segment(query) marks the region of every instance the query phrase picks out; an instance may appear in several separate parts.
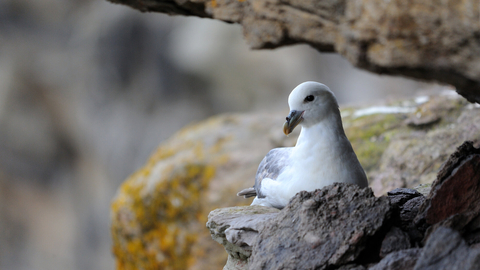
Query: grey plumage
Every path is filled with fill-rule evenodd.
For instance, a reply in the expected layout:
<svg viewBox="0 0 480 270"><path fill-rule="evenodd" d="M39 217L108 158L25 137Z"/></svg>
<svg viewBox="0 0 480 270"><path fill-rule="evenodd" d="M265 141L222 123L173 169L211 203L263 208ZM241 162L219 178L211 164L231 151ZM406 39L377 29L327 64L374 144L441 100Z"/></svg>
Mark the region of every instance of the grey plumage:
<svg viewBox="0 0 480 270"><path fill-rule="evenodd" d="M246 198L257 196L259 198L265 198L265 195L261 193L261 184L263 179L268 178L275 180L285 167L287 165L290 155L292 151L293 147L284 147L282 148L277 148L270 150L261 162L258 167L255 179L255 183L253 187L245 189L236 194L239 196L243 196Z"/></svg>

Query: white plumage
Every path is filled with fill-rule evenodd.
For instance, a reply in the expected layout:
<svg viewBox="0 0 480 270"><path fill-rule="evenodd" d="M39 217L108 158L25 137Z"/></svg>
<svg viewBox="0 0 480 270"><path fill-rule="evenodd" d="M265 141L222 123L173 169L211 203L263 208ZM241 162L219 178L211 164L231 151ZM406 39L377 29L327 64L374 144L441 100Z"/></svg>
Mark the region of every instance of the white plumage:
<svg viewBox="0 0 480 270"><path fill-rule="evenodd" d="M326 85L315 82L304 82L296 87L289 96L288 101L290 113L284 126L284 132L288 135L297 125L301 125L302 129L295 147L288 147L272 149L260 163L253 188L243 190L236 195L248 197L256 196L251 205L262 205L282 209L296 193L303 190L312 191L337 182L357 184L361 187L367 187L368 183L365 173L358 160L344 132L336 98Z"/></svg>

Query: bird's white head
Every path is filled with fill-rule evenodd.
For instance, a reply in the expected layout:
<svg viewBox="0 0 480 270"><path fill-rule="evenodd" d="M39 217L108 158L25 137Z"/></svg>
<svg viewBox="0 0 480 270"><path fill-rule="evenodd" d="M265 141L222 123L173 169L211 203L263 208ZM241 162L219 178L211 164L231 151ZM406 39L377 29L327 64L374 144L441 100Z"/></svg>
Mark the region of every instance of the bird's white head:
<svg viewBox="0 0 480 270"><path fill-rule="evenodd" d="M286 119L287 120L284 125L284 133L288 135L292 132L297 125L301 125L307 127L314 125L322 121L332 114L339 114L337 101L334 95L326 85L316 82L308 81L297 86L289 95L288 102L290 108L290 112Z"/></svg>

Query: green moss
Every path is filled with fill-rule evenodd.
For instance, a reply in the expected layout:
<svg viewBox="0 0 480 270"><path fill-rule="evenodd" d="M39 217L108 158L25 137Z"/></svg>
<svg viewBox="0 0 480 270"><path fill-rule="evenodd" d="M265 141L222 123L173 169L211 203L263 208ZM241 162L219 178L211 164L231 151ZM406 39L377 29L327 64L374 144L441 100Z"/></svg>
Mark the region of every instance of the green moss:
<svg viewBox="0 0 480 270"><path fill-rule="evenodd" d="M402 124L404 122L405 116L401 114L373 114L355 118L348 116L344 118L345 131L363 167L367 172L377 168L378 161L380 160L381 156L388 145L391 138L401 130Z"/></svg>

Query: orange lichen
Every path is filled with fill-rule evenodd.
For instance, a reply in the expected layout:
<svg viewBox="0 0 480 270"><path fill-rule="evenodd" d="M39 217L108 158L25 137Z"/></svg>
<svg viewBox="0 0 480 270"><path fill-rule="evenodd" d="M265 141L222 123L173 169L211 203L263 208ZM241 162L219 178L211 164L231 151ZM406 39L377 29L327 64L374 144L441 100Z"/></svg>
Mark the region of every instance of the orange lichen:
<svg viewBox="0 0 480 270"><path fill-rule="evenodd" d="M228 151L231 143L236 141L236 133L230 132L218 133L212 136L211 131L227 125L238 125L236 117L228 116L213 117L200 124L193 124L184 128L163 144L154 152L144 166L127 179L121 186L112 204L112 222L111 229L113 244L113 252L116 258L117 269L202 269L197 265L209 265L215 268L225 264L226 254L220 252L223 248L210 238L209 231L205 228L208 212L217 207L218 195L212 197L210 183L214 178L217 170L221 171L231 157ZM235 189L228 194L235 194Z"/></svg>
<svg viewBox="0 0 480 270"><path fill-rule="evenodd" d="M112 210L114 214L112 224L113 252L117 259L117 269L186 269L191 261L189 259L192 245L196 242L199 233L197 224L204 221L204 214L202 197L215 173L214 167L200 163L188 163L179 167L171 167L162 173L162 179L156 179L154 190L146 190L147 184L144 178L149 175L152 168L148 165L141 169L122 185L116 199L112 204ZM199 147L195 151L198 156L204 155ZM152 159L160 157L158 155L153 155Z"/></svg>

